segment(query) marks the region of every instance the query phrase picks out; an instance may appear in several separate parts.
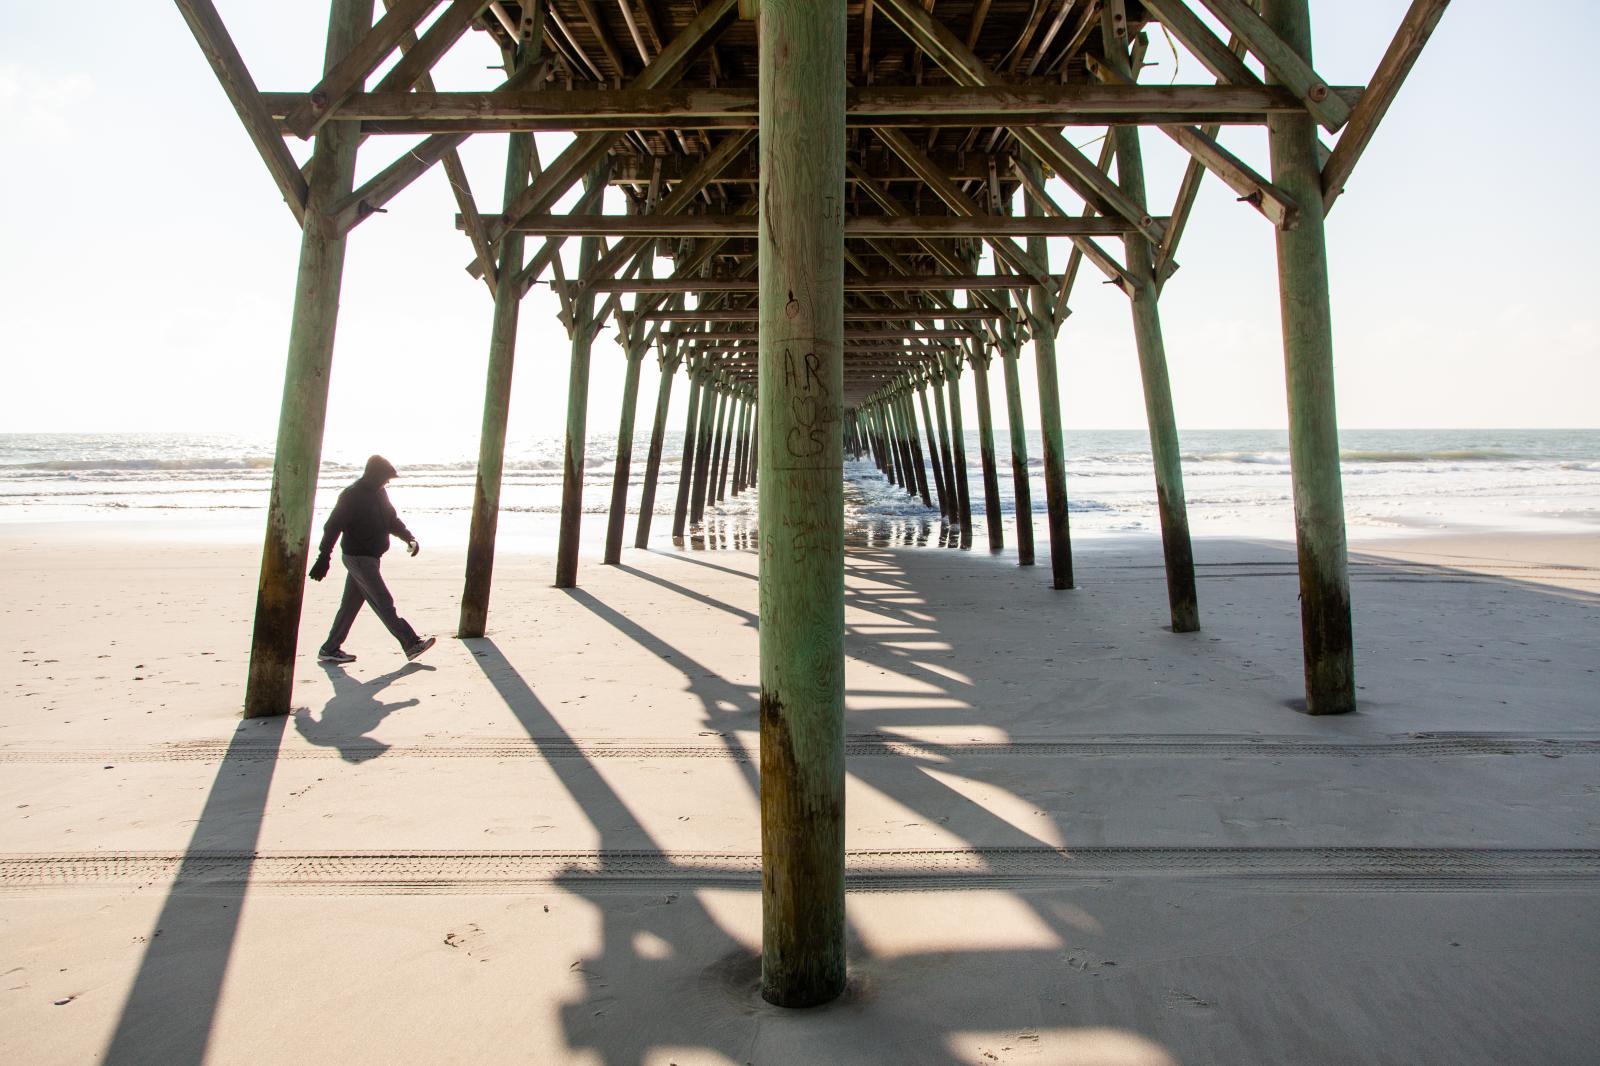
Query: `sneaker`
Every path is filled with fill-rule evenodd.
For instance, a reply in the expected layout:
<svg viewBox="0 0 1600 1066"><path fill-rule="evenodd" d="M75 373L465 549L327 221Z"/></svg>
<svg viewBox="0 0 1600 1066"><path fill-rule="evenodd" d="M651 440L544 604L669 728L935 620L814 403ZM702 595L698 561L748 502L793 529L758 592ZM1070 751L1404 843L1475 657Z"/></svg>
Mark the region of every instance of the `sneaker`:
<svg viewBox="0 0 1600 1066"><path fill-rule="evenodd" d="M419 640L419 641L405 649L405 655L408 661L414 660L433 646L436 642L436 637L430 636Z"/></svg>
<svg viewBox="0 0 1600 1066"><path fill-rule="evenodd" d="M325 663L346 664L356 661L356 656L340 649L329 650L325 648L319 650L317 658L319 662Z"/></svg>

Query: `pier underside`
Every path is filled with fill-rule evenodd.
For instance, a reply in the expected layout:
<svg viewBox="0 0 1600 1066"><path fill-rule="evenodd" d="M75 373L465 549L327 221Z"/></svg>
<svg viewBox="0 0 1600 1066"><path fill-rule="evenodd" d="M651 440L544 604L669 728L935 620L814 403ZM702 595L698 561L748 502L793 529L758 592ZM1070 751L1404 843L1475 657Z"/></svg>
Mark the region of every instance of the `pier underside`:
<svg viewBox="0 0 1600 1066"><path fill-rule="evenodd" d="M1097 583L1073 558L1057 357L1080 274L1124 293L1137 348L1159 506L1167 629L1202 659L1214 613L1200 609L1160 305L1199 184L1208 174L1238 194L1239 226L1272 226L1277 244L1294 489L1303 709L1316 716L1357 709L1323 222L1446 3L1414 2L1369 86L1332 86L1315 71L1307 0L873 0L839 5L795 0L559 0L535 4L448 0L331 0L324 78L306 92L259 92L209 0L176 0L304 233L245 707L250 718L288 713L345 243L412 182L439 165L455 191L467 273L486 288L493 314L479 469L457 635L468 640L505 631L504 583L494 583L495 540L520 299L535 282L553 285L570 339L562 521L553 577L557 589L587 589L581 551L585 442L597 425L631 442L645 355L662 371L643 478L654 499L673 378L682 370L690 395L672 537L690 536L729 494L758 493L759 673L762 996L786 1007L826 1003L846 990L846 616L842 484L845 455L862 456L957 527L956 548L1003 545L990 366L999 358L1014 477L1027 480L1026 423L1040 427L1046 567L1007 579L1048 593L1038 605L1045 633L1080 627ZM428 72L468 34L489 34L502 53L506 81L494 92L440 92ZM589 359L596 334L615 323L629 370L621 409L589 422ZM499 212L476 199L456 151L468 136L511 133ZM1142 83L1152 31L1170 35L1206 71L1203 84ZM1148 137L1170 138L1191 160L1176 191L1147 188L1140 145ZM619 446L604 562L627 567L623 521L633 456ZM1224 126L1265 126L1271 163L1262 173L1218 142ZM390 135L423 136L358 187L356 151L382 153ZM570 130L572 141L541 160L531 132ZM1008 619L993 617L974 641L1009 648ZM1036 377L1040 409L1021 410L1021 371ZM301 170L283 137L310 138L312 161ZM969 433L976 433L982 485L968 484ZM1064 130L1103 127L1087 154ZM978 425L965 425L966 393L977 400ZM633 543L651 543L645 507ZM1034 562L1031 522L1019 563Z"/></svg>

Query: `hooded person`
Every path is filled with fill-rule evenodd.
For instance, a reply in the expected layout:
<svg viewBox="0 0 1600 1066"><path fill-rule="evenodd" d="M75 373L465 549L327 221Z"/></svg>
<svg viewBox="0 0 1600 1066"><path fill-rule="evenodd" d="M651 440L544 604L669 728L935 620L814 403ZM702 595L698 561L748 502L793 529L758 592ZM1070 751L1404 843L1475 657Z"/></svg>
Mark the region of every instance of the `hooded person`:
<svg viewBox="0 0 1600 1066"><path fill-rule="evenodd" d="M319 662L350 663L357 658L341 649L363 604L369 604L400 645L408 661L414 659L436 643L434 637L423 638L396 612L394 601L381 576L380 561L388 549L391 536L401 538L413 558L421 550L416 539L400 519L384 488L397 474L395 467L380 455L369 457L363 475L342 491L326 523L317 558L308 575L319 582L328 574L333 547L342 540L342 559L347 575L342 599L327 639L318 651Z"/></svg>

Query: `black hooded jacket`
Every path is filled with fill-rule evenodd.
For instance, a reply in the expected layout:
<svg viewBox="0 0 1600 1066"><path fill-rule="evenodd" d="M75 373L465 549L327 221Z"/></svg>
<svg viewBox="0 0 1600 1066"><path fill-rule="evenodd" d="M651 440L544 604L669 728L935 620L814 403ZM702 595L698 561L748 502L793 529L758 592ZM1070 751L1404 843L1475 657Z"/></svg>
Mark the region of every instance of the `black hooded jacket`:
<svg viewBox="0 0 1600 1066"><path fill-rule="evenodd" d="M372 456L362 476L342 491L326 523L319 551L321 556L329 556L342 534L343 540L342 551L345 555L380 557L387 551L391 534L408 542L415 539L398 516L386 493L385 483L396 475L395 468L380 456Z"/></svg>

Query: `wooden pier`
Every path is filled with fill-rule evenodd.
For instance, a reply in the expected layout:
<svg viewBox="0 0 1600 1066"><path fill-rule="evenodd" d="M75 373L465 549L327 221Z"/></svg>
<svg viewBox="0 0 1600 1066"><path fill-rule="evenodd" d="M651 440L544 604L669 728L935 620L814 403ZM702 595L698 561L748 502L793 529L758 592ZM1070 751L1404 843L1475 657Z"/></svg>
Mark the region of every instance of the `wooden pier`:
<svg viewBox="0 0 1600 1066"><path fill-rule="evenodd" d="M553 286L571 342L557 587L578 585L585 441L591 424L619 434L603 562L622 562L637 398L646 368L659 371L634 549L648 546L674 380L685 376L689 406L671 536L679 540L730 492L759 494L763 995L781 1006L826 1003L844 989L843 460L869 455L893 482L959 527L959 547L973 545L975 494L991 550L1004 545L989 369L999 357L1016 490L1018 563L1035 563L1021 377L1030 365L1038 383L1050 587L1064 591L1096 579L1073 566L1057 351L1084 264L1127 297L1144 391L1174 632L1201 628L1177 428L1159 305L1202 179L1211 174L1239 198L1239 226L1273 226L1277 241L1308 712L1337 715L1356 706L1324 222L1449 0L1415 0L1399 27L1371 27L1392 42L1367 86L1332 86L1316 72L1306 0L550 0L383 0L331 0L323 78L302 91L260 91L210 0L175 0L303 234L245 706L247 717L288 712L346 241L412 182L439 166L455 193L467 285L484 285L491 328L480 453L458 635L483 636L488 620L519 303L535 282ZM468 34L489 34L503 55L504 81L495 91L437 91L429 71ZM622 335L627 375L619 411L588 410L590 347L607 322ZM479 202L457 153L469 136L510 133L500 202ZM1205 84L1143 84L1151 32L1171 34L1209 73ZM1146 135L1170 138L1191 160L1170 203L1147 186L1140 152ZM1264 126L1270 143L1270 173L1258 172L1218 142L1223 126ZM968 486L962 379L976 395L982 486ZM573 141L547 161L534 150L533 131L571 131ZM1094 158L1062 133L1067 125L1107 129ZM355 186L357 150L393 160ZM311 163L297 165L283 138L310 138ZM622 190L626 213L602 212L605 190ZM573 277L560 256L568 238L580 243ZM1053 263L1049 237L1071 243L1065 263ZM421 143L395 151L385 138L422 135ZM554 209L582 185L571 211Z"/></svg>

